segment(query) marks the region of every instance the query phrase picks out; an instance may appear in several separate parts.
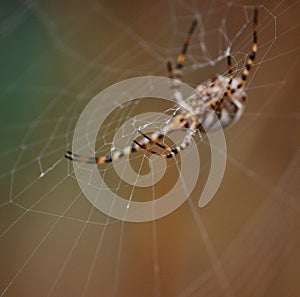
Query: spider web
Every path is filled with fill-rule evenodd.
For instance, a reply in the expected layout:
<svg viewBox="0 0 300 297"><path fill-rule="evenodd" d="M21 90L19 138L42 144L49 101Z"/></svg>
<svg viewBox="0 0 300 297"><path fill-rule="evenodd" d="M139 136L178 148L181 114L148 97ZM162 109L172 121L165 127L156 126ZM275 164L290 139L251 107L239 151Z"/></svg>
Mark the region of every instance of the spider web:
<svg viewBox="0 0 300 297"><path fill-rule="evenodd" d="M162 1L149 3L142 1L105 3L96 1L76 2L9 1L1 5L0 31L2 56L1 87L1 110L0 179L1 189L0 212L0 296L282 296L299 296L300 289L297 279L300 242L298 234L299 226L299 121L298 84L300 80L299 65L299 1L260 1L258 34L259 42L258 56L246 85L248 96L247 108L241 120L232 128L225 131L228 152L226 172L221 187L212 201L204 209L197 206L207 178L210 165L210 144L198 135L196 139L201 163L201 170L198 183L187 201L173 213L159 220L137 224L122 222L102 213L87 201L76 181L73 164L64 158L65 151L71 148L75 125L82 110L97 93L113 84L128 78L149 75L165 75L167 57L175 62L188 28L196 16L199 25L192 39L185 67L183 81L194 87L217 73L226 74L226 50L231 50L235 76L240 74L251 48L253 3L248 1ZM111 149L123 149L126 140L139 138L138 129L153 131L161 128L175 109L149 98L149 100L135 100L120 107L118 101L111 101L116 107L99 129L96 147L97 155L107 154ZM179 157L167 162L165 176L156 186L139 188L138 183L131 185L123 181L113 172L111 165L99 167L99 171L116 195L143 201L156 200L171 189L178 177L181 162ZM137 175L151 174L151 158L148 153L139 152L129 160ZM106 194L102 186L91 180L97 198ZM162 116L150 117L145 112L160 112ZM183 154L191 154L188 148Z"/></svg>

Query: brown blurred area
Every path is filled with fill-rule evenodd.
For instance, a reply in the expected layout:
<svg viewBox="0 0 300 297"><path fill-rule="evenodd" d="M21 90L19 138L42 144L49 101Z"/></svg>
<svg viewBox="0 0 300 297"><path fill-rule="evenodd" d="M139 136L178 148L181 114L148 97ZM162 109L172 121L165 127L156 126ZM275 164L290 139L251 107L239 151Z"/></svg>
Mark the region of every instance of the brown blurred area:
<svg viewBox="0 0 300 297"><path fill-rule="evenodd" d="M14 2L3 4L2 23L2 47L6 58L1 86L3 106L0 132L3 140L0 153L3 164L1 171L0 232L0 296L118 296L122 297L175 296L300 296L299 272L300 260L299 144L300 118L298 87L300 81L299 62L299 19L300 7L298 1L233 1L231 6L225 1L46 1ZM215 197L205 208L198 208L198 201L204 187L210 167L210 149L206 142L198 142L202 173L190 198L172 214L159 220L147 223L127 223L108 218L90 205L82 193L71 173L71 165L62 156L72 142L72 132L80 113L89 100L103 89L119 81L136 76L151 75L166 76L165 61L169 58L175 61L187 29L197 13L201 14L211 60L221 56L229 44L220 39L220 28L225 29L229 41L233 41L231 50L236 71L242 68L246 54L251 50L252 26L252 5L260 6L258 33L259 43L258 55L247 84L248 102L244 116L235 126L225 131L228 157L224 179ZM200 49L200 27L193 38L184 73L184 82L194 86L215 74L226 72L226 59L213 65L193 70L195 64L206 65ZM41 169L49 169L53 164L57 165L40 179ZM150 189L148 199L153 199ZM173 186L166 183L165 188Z"/></svg>

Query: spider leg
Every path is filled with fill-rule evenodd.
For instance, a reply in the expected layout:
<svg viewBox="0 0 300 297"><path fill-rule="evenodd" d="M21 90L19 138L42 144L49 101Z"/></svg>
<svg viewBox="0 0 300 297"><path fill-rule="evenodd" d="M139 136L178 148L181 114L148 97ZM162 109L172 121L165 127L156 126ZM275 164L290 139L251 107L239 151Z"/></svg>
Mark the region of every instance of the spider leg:
<svg viewBox="0 0 300 297"><path fill-rule="evenodd" d="M172 148L168 147L165 148L167 148L167 152L165 153L160 153L149 148L146 148L145 150L151 153L159 156L165 158L172 158L180 152L182 151L190 145L192 139L195 135L196 134L196 130L191 128L189 130L188 128L188 133L185 137L181 144L180 144L177 146Z"/></svg>
<svg viewBox="0 0 300 297"><path fill-rule="evenodd" d="M161 154L150 149L149 145L153 144L163 149L169 153L175 152L174 147L173 149L167 146L158 143L166 134L174 130L179 129L187 125L187 118L181 115L176 116L173 120L160 131L151 134L151 136L147 136L147 135L138 130L138 131L144 138L139 142L134 140L132 145L128 146L122 150L113 152L105 156L95 157L76 154L69 151L65 154L65 157L70 160L80 163L95 164L103 164L118 160L125 156L127 156L142 149L163 157L166 157L167 154ZM188 145L189 143L182 142L184 143L178 149L177 153Z"/></svg>
<svg viewBox="0 0 300 297"><path fill-rule="evenodd" d="M177 115L176 117L172 118L172 121L167 125L159 132L153 133L150 137L139 130L137 131L144 137L140 143L136 140L132 141L141 149L143 149L153 154L160 155L162 155L156 151L152 150L149 146L151 145L155 145L159 147L168 152L172 152L172 148L166 145L164 145L158 142L160 140L166 135L184 127L189 127L188 119L186 116L182 115ZM147 142L145 145L145 140L147 140Z"/></svg>
<svg viewBox="0 0 300 297"><path fill-rule="evenodd" d="M167 74L168 78L172 79L173 80L174 78L172 66L172 64L170 60L168 60L167 63Z"/></svg>
<svg viewBox="0 0 300 297"><path fill-rule="evenodd" d="M171 148L169 146L163 145L160 143L156 141L159 139L153 139L145 134L143 133L139 130L138 132L145 138L149 140L149 144L152 144L157 146L167 151L171 151ZM145 150L154 154L159 154L158 152L154 151L145 145L140 142L139 142L136 140L132 141L140 147L140 148ZM164 134L160 134L159 140L160 139L161 139L165 136ZM169 130L172 131L174 130Z"/></svg>
<svg viewBox="0 0 300 297"><path fill-rule="evenodd" d="M150 142L148 143L153 144L163 149L168 150L168 147L157 142L156 141L154 142L150 137L143 133L139 130L138 131L142 136L150 141ZM133 141L138 144L140 144L136 141ZM162 135L164 136L163 133ZM143 148L145 149L144 146Z"/></svg>
<svg viewBox="0 0 300 297"><path fill-rule="evenodd" d="M155 144L163 149L168 150L167 146L163 145L157 142L162 139L164 135L175 129L182 128L182 126L186 124L187 119L181 115L176 116L173 120L160 131L151 134L151 136L148 136L140 131L138 131L144 138L138 143L135 139L132 145L128 146L122 150L113 152L105 156L96 157L94 156L88 156L76 154L69 151L65 154L65 157L70 160L80 163L95 164L103 164L118 160L123 157L127 156L142 149L148 150L147 147L151 144Z"/></svg>
<svg viewBox="0 0 300 297"><path fill-rule="evenodd" d="M184 139L180 144L175 147L172 148L168 146L161 146L168 152L164 153L160 153L151 149L152 148L142 146L142 145L135 141L134 142L142 148L151 153L159 156L165 158L172 158L180 152L182 151L190 145L192 138L194 138L195 137L198 125L198 123L197 119L194 119L191 127L189 127L188 132Z"/></svg>
<svg viewBox="0 0 300 297"><path fill-rule="evenodd" d="M79 163L87 163L89 164L94 163L96 162L95 157L90 157L82 155L75 154L70 151L67 151L65 155L66 158L72 161L75 161Z"/></svg>
<svg viewBox="0 0 300 297"><path fill-rule="evenodd" d="M76 154L69 151L65 154L65 157L70 160L78 163L95 164L103 164L118 160L125 156L127 156L142 149L145 149L150 143L154 143L163 138L164 135L158 132L151 134L151 137L147 137L149 136L143 138L139 144L137 141L133 141L133 144L129 146L122 150L113 152L105 156L95 157Z"/></svg>
<svg viewBox="0 0 300 297"><path fill-rule="evenodd" d="M257 46L257 33L258 13L258 8L254 8L253 25L253 40L252 49L249 55L247 60L246 65L242 73L240 82L239 83L236 87L232 88L231 89L231 85L228 87L224 95L226 97L231 95L235 93L238 89L242 88L245 84L250 71L251 67L253 64L256 56L258 44ZM231 79L230 83L230 85L232 81Z"/></svg>
<svg viewBox="0 0 300 297"><path fill-rule="evenodd" d="M144 145L143 145L137 141L135 139L133 142L140 147L140 148L145 150L153 154L159 155L159 153L157 152L152 150Z"/></svg>
<svg viewBox="0 0 300 297"><path fill-rule="evenodd" d="M186 37L181 51L177 58L176 66L174 71L173 72L171 61L167 60L167 68L168 78L172 79L172 82L171 87L174 91L174 97L176 100L180 105L184 105L184 102L183 97L180 91L179 91L181 79L182 79L182 71L188 48L191 37L197 25L197 20L194 20L190 28Z"/></svg>
<svg viewBox="0 0 300 297"><path fill-rule="evenodd" d="M120 151L112 152L112 153L105 156L97 157L88 156L76 154L69 151L65 154L65 157L70 160L78 163L95 164L103 164L118 160L124 156L128 155L137 151L141 149L140 146L139 146L135 144L131 144L133 145L127 147L124 149Z"/></svg>
<svg viewBox="0 0 300 297"><path fill-rule="evenodd" d="M236 87L232 88L231 87L232 82L233 78L231 59L231 57L230 52L227 57L227 61L229 77L229 82L228 82L226 90L221 99L218 101L216 109L215 109L218 116L219 117L221 116L220 109L222 108L223 104L225 98L229 97L235 93L238 89L242 88L245 84L246 80L249 75L250 69L254 62L257 50L257 33L258 13L258 8L254 8L253 25L253 40L252 49L247 60L245 68L242 73L240 82Z"/></svg>
<svg viewBox="0 0 300 297"><path fill-rule="evenodd" d="M185 39L182 49L177 59L177 62L176 67L174 73L174 77L175 79L180 81L182 77L182 69L185 61L186 55L191 37L197 25L197 20L195 19L192 24Z"/></svg>
<svg viewBox="0 0 300 297"><path fill-rule="evenodd" d="M229 81L227 84L226 92L225 93L222 98L211 106L213 109L215 104L215 111L219 119L220 119L221 115L221 113L220 111L223 106L224 98L229 96L227 95L230 94L231 87L233 79L233 73L232 69L231 56L230 52L228 52L227 57L227 65L228 69Z"/></svg>
<svg viewBox="0 0 300 297"><path fill-rule="evenodd" d="M229 77L229 81L227 85L227 91L230 91L233 78L232 64L231 61L231 54L229 53L227 57L228 73Z"/></svg>

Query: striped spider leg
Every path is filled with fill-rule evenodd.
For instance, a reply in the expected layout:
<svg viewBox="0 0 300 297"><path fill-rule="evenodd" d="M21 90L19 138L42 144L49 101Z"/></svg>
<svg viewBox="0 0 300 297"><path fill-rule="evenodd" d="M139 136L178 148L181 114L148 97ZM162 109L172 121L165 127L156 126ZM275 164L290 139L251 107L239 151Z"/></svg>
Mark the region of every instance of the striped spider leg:
<svg viewBox="0 0 300 297"><path fill-rule="evenodd" d="M92 157L80 155L68 151L65 155L66 158L80 163L97 164L103 164L118 160L124 156L127 156L142 149L164 158L171 158L187 147L195 136L198 130L203 131L214 131L221 126L223 128L234 125L241 117L244 110L247 96L244 87L252 65L253 65L257 50L257 35L258 9L255 7L253 15L253 40L252 49L248 57L245 67L240 76L234 78L233 74L231 60L231 55L227 52L228 77L217 74L212 78L197 86L195 94L190 98L183 100L180 90L180 86L182 75L182 71L190 39L197 25L197 19L193 22L189 30L182 49L177 59L176 67L173 72L172 66L170 61L167 62L168 77L173 81L171 87L174 92L174 97L179 106L177 115L173 117L171 121L162 128L161 131L155 132L149 136L139 131L143 138L141 141L134 140L132 144L120 151L116 151L104 156L96 157ZM187 128L187 132L181 144L172 148L159 142L168 134L173 130ZM162 153L152 150L150 145L154 145L163 149Z"/></svg>

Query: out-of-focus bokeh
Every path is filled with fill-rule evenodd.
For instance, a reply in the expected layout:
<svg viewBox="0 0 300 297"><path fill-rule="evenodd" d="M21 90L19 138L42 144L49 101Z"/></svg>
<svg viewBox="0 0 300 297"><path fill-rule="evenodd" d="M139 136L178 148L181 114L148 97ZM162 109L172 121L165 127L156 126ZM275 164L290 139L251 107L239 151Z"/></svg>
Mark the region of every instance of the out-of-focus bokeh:
<svg viewBox="0 0 300 297"><path fill-rule="evenodd" d="M299 90L300 77L299 64L299 25L300 1L177 1L12 1L1 1L0 18L0 42L1 60L0 83L1 102L0 115L0 296L232 296L300 296L299 272L300 262L299 142L300 129ZM97 93L115 83L132 77L148 75L166 76L166 62L168 58L175 62L188 28L196 16L199 25L192 39L184 71L184 81L194 87L217 73L225 74L227 70L225 52L230 46L235 74L239 75L252 45L252 18L254 5L259 6L259 48L257 58L246 86L248 97L247 109L242 119L233 127L225 131L228 153L227 167L221 187L212 201L204 208L198 208L198 200L204 187L210 166L210 151L208 143L197 140L202 171L198 183L189 199L171 215L156 221L138 224L121 222L106 216L92 207L81 192L74 176L72 164L63 157L66 150L71 148L73 131L81 111ZM127 110L113 115L99 133L99 141L106 144L100 152L108 152L117 120L127 119ZM176 174L172 161L164 184L157 188L137 189L145 200L158 199L161 193L172 187ZM149 111L164 111L165 107L137 103L131 114ZM105 195L100 186L95 186L95 195ZM118 180L109 180L109 175L106 182L118 185Z"/></svg>

